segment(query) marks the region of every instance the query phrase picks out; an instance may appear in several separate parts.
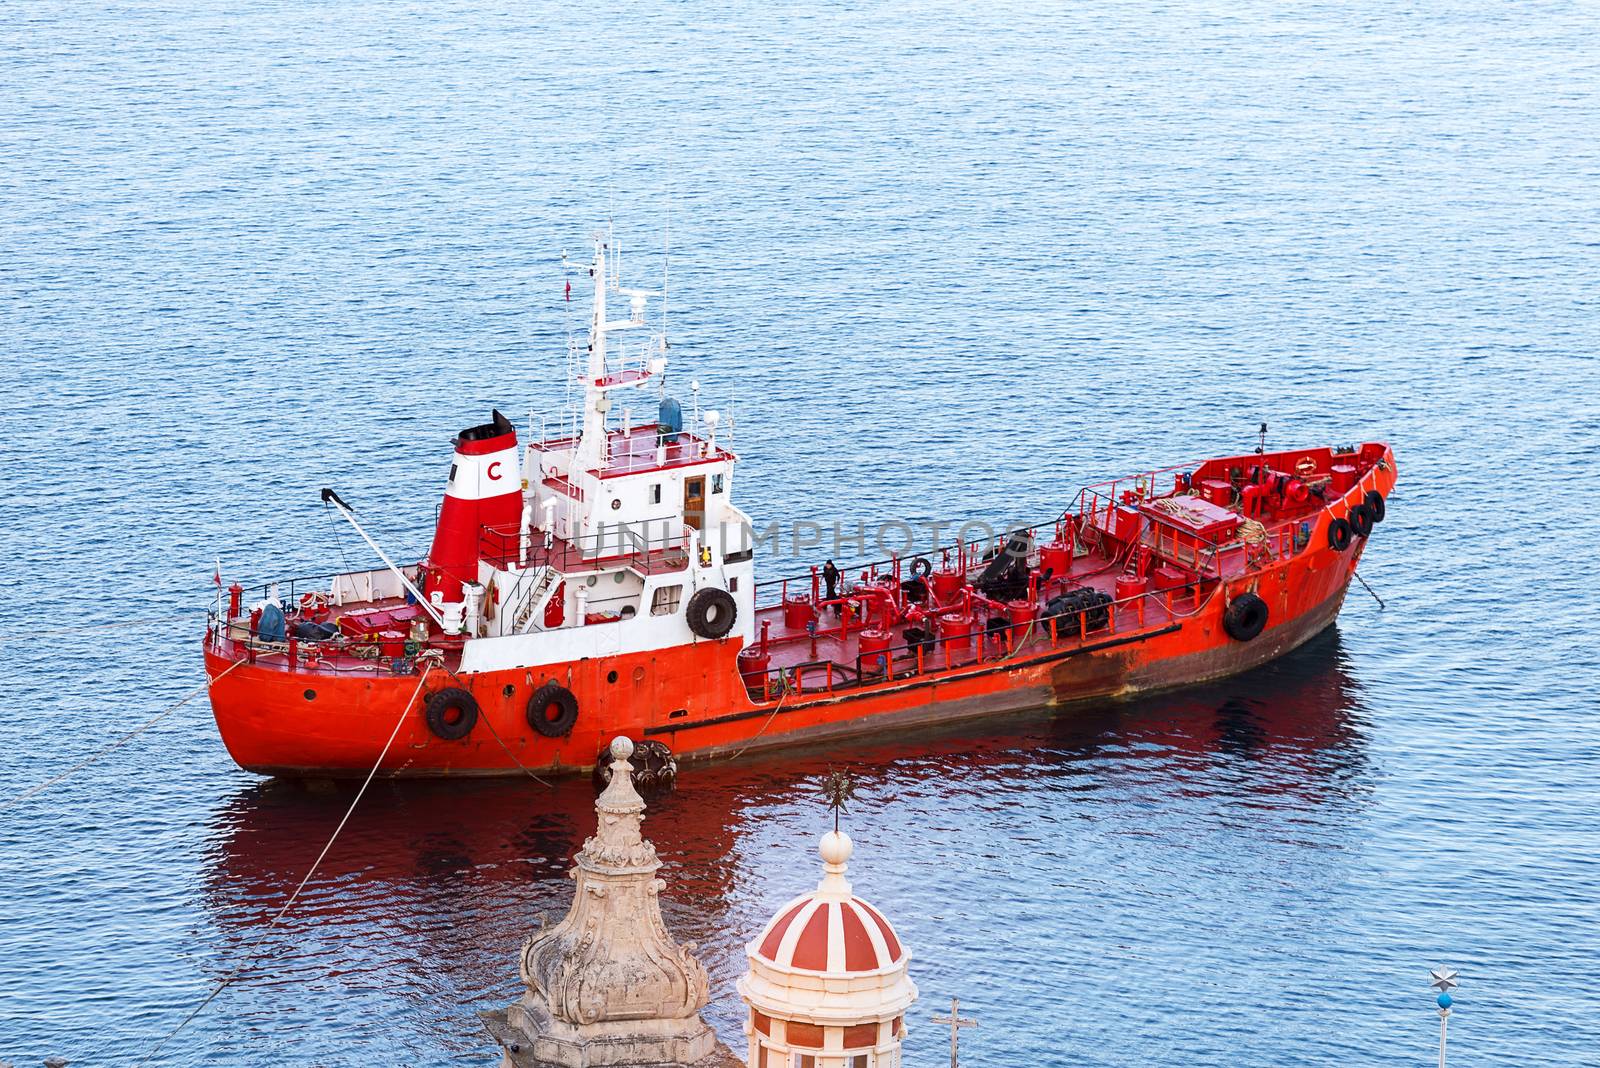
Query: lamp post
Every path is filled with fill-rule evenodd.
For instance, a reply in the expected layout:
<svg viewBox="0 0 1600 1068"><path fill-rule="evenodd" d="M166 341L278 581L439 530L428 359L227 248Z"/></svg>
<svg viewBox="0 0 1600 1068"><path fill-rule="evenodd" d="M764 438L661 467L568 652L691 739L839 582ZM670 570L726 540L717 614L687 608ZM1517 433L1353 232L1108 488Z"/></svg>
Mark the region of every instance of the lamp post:
<svg viewBox="0 0 1600 1068"><path fill-rule="evenodd" d="M1430 971L1431 980L1430 987L1439 991L1436 1001L1441 1024L1438 1062L1439 1068L1446 1068L1447 1029L1453 1003L1453 999L1450 992L1460 985L1457 980L1458 970L1441 966Z"/></svg>

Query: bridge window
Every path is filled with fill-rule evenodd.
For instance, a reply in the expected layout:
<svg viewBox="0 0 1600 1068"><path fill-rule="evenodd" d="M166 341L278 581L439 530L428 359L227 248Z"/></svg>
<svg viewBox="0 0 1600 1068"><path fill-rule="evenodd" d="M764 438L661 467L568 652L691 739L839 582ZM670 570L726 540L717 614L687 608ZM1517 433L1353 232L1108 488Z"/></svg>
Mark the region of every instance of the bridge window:
<svg viewBox="0 0 1600 1068"><path fill-rule="evenodd" d="M655 483L650 486L650 504L660 504L662 500L662 483Z"/></svg>
<svg viewBox="0 0 1600 1068"><path fill-rule="evenodd" d="M711 485L711 494L721 494L724 489L724 477L721 473L712 474Z"/></svg>
<svg viewBox="0 0 1600 1068"><path fill-rule="evenodd" d="M651 609L652 615L671 615L677 613L681 599L683 588L681 584L659 587L654 592Z"/></svg>

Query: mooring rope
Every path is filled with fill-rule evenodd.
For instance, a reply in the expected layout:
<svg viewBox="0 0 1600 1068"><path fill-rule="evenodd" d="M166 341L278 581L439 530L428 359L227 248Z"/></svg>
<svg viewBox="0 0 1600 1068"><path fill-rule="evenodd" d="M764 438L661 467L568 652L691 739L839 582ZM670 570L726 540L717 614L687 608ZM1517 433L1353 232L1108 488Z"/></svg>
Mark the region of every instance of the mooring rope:
<svg viewBox="0 0 1600 1068"><path fill-rule="evenodd" d="M203 1000L151 1049L139 1063L141 1067L151 1061L167 1043L192 1021L225 989L235 981L243 970L255 961L266 938L299 897L326 857L375 777L432 669L431 664L423 673L412 696L397 718L391 733L363 783L329 839L292 894L256 938L256 947L219 982Z"/></svg>
<svg viewBox="0 0 1600 1068"><path fill-rule="evenodd" d="M494 727L489 716L485 713L480 717L492 735L511 760L530 778L544 786L551 788L552 784L540 777L524 765L510 749ZM466 682L452 669L444 667L445 671L465 688L469 688Z"/></svg>
<svg viewBox="0 0 1600 1068"><path fill-rule="evenodd" d="M1030 619L1028 626L1021 637L1015 642L1010 650L993 662L1005 662L1020 653L1032 636L1034 629L1037 624L1037 617Z"/></svg>
<svg viewBox="0 0 1600 1068"><path fill-rule="evenodd" d="M781 709L788 696L794 691L790 690L787 678L780 670L780 679L784 679L783 690L778 701L758 731L748 740L744 746L727 758L730 762L736 760L744 754L757 739L763 735Z"/></svg>
<svg viewBox="0 0 1600 1068"><path fill-rule="evenodd" d="M214 677L209 677L205 683L131 731L55 776L0 804L0 814L26 801L53 785L62 781L83 768L89 766L146 731L202 693L245 662L237 661Z"/></svg>

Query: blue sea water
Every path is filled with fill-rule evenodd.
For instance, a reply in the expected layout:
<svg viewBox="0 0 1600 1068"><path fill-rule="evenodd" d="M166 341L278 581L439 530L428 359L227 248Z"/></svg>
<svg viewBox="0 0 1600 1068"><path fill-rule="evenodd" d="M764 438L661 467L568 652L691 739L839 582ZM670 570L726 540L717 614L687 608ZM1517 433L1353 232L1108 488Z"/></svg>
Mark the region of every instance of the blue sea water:
<svg viewBox="0 0 1600 1068"><path fill-rule="evenodd" d="M816 880L817 772L845 761L862 777L853 879L899 926L925 999L912 1014L907 1064L941 1064L948 1037L927 1019L956 996L981 1025L962 1037L965 1064L1416 1065L1435 1055L1428 966L1461 968L1451 1049L1471 1065L1600 1064L1593 984L1600 955L1600 745L1596 731L1595 473L1600 466L1600 11L1585 3L1241 3L549 4L86 1L5 5L0 23L0 460L11 490L0 535L0 805L76 762L200 683L199 630L213 563L247 580L370 564L323 513L316 491L334 484L397 553L425 549L453 432L499 406L518 417L559 408L568 323L560 256L614 217L630 276L655 281L669 222L673 388L736 414L737 497L762 523L1046 515L1094 478L1250 446L1259 420L1277 443L1390 439L1402 479L1362 566L1387 609L1355 589L1336 629L1269 669L1181 694L692 771L651 813L673 930L702 945L719 1033L739 1050L742 947L781 902ZM476 1064L492 1050L474 1015L516 995L515 949L537 913L565 907L565 868L592 820L587 783L377 784L294 910L265 930L349 804L348 787L263 781L232 766L199 700L100 762L0 815L0 1061L134 1064L232 969L253 961L157 1058L161 1064Z"/></svg>

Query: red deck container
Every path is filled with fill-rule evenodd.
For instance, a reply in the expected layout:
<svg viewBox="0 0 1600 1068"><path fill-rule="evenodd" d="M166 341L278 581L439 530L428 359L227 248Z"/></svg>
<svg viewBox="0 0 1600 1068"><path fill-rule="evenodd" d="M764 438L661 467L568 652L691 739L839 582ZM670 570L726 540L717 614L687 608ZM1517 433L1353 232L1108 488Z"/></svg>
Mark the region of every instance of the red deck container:
<svg viewBox="0 0 1600 1068"><path fill-rule="evenodd" d="M936 599L941 603L946 603L960 590L964 582L963 577L960 572L952 570L935 570L931 576L932 589Z"/></svg>
<svg viewBox="0 0 1600 1068"><path fill-rule="evenodd" d="M866 629L859 633L859 650L861 671L865 674L883 674L887 669L890 657L887 651L892 645L892 636L886 631L875 629Z"/></svg>
<svg viewBox="0 0 1600 1068"><path fill-rule="evenodd" d="M1116 600L1120 601L1147 593L1150 585L1150 580L1147 576L1127 575L1122 575L1116 578L1114 596Z"/></svg>
<svg viewBox="0 0 1600 1068"><path fill-rule="evenodd" d="M790 595L785 597L783 602L785 627L792 631L804 631L809 623L816 619L815 609L809 597L802 595Z"/></svg>
<svg viewBox="0 0 1600 1068"><path fill-rule="evenodd" d="M762 650L760 646L753 646L740 650L737 658L738 669L746 685L755 688L760 687L770 665L770 654Z"/></svg>
<svg viewBox="0 0 1600 1068"><path fill-rule="evenodd" d="M939 621L939 632L947 647L956 650L965 650L970 648L974 623L972 615L955 614L941 617Z"/></svg>
<svg viewBox="0 0 1600 1068"><path fill-rule="evenodd" d="M1048 571L1052 577L1060 577L1068 574L1073 558L1073 547L1069 544L1061 544L1051 543L1040 548L1039 568L1041 573Z"/></svg>
<svg viewBox="0 0 1600 1068"><path fill-rule="evenodd" d="M1167 564L1163 564L1156 567L1153 574L1155 591L1162 592L1181 587L1190 582L1191 577L1187 572Z"/></svg>

